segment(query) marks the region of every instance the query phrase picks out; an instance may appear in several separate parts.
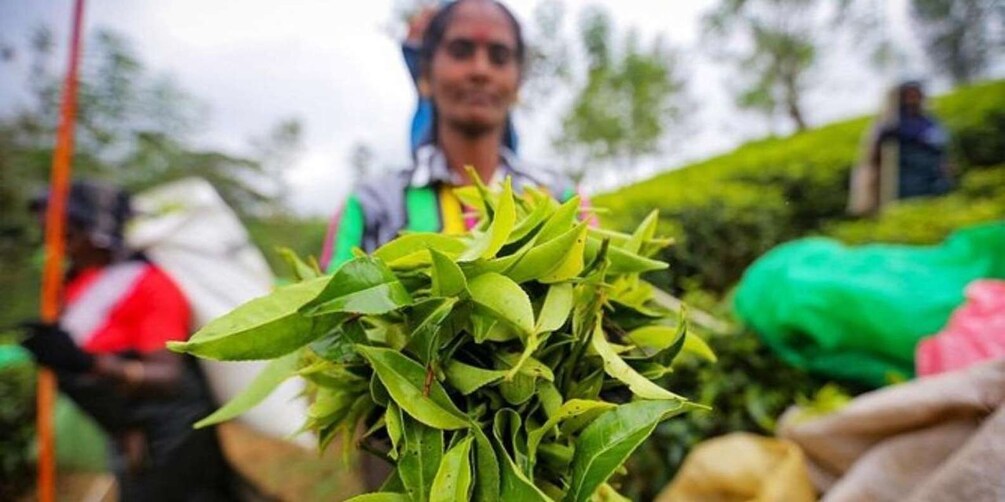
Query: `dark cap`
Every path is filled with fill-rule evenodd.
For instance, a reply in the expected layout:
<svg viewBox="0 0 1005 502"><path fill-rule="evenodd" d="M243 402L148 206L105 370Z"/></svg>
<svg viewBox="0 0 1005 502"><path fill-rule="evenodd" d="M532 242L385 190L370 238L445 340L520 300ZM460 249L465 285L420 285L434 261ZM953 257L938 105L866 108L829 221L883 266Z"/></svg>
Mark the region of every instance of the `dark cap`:
<svg viewBox="0 0 1005 502"><path fill-rule="evenodd" d="M71 185L67 202L67 220L88 234L92 243L96 246L117 251L124 247L123 231L126 223L132 214L129 194L120 188L113 185L90 181L75 181ZM30 209L36 212L42 212L48 204L50 193L48 190L31 200Z"/></svg>

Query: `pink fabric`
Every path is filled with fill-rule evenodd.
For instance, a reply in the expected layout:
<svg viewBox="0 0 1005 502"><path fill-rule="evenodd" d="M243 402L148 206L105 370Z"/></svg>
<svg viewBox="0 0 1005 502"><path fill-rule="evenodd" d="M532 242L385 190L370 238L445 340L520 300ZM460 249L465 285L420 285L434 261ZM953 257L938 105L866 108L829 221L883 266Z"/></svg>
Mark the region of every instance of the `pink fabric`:
<svg viewBox="0 0 1005 502"><path fill-rule="evenodd" d="M955 310L945 328L937 334L920 342L916 352L916 369L918 376L932 375L965 368L975 363L992 359L1005 358L1005 280L978 280L971 283L965 291L966 300L964 304Z"/></svg>
<svg viewBox="0 0 1005 502"><path fill-rule="evenodd" d="M337 236L343 210L341 206L334 214L330 221L327 229L319 264L321 271L327 271L334 253L334 242Z"/></svg>

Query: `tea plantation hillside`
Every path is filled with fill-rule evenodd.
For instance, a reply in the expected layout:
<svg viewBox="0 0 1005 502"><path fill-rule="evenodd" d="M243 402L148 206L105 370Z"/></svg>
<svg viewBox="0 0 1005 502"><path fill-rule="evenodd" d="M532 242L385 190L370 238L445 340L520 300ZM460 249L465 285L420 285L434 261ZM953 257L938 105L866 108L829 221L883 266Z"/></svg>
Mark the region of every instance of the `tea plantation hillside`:
<svg viewBox="0 0 1005 502"><path fill-rule="evenodd" d="M751 261L781 242L809 234L828 233L853 243L876 240L921 243L937 241L956 227L1005 216L1005 196L1001 187L1005 174L1005 79L962 88L933 100L933 111L950 131L952 159L961 173L961 189L946 197L912 201L894 205L876 220L848 221L844 214L849 174L858 159L862 137L871 124L871 118L865 117L835 123L785 138L772 138L745 144L732 152L680 168L594 198L594 203L609 210L603 217L605 226L630 230L652 209L660 209L662 231L677 238L677 245L666 251L671 270L650 279L676 293L697 288L721 294L734 284Z"/></svg>

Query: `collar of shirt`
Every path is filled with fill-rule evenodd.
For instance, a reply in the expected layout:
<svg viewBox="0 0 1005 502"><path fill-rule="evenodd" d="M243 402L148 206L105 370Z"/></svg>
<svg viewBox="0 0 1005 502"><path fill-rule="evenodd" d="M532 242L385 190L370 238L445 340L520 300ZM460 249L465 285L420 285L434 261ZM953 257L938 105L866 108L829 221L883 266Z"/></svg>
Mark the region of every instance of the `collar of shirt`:
<svg viewBox="0 0 1005 502"><path fill-rule="evenodd" d="M416 152L416 163L410 181L410 187L422 187L440 183L458 186L463 184L458 174L450 169L445 156L441 149L431 143L420 147ZM515 153L503 146L500 152L500 164L493 177L490 184L500 183L509 175L519 179L530 178L521 168Z"/></svg>

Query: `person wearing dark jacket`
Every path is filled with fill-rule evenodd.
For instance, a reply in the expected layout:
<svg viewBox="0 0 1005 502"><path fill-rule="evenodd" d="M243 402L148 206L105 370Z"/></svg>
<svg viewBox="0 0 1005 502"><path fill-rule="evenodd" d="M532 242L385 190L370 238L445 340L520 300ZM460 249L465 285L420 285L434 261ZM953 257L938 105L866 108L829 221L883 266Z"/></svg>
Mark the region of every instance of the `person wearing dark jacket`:
<svg viewBox="0 0 1005 502"><path fill-rule="evenodd" d="M233 500L232 473L224 458L214 428L195 430L191 426L216 408L195 359L167 351L166 342L189 338L191 316L189 304L177 286L161 269L125 246L122 232L130 213L129 195L113 186L78 181L71 186L67 210L66 250L69 266L64 289L64 306L57 324L24 323L28 333L22 344L39 363L55 370L61 390L96 421L110 437L111 462L119 487L121 501L204 501ZM33 201L33 209L40 212L47 204L46 196Z"/></svg>
<svg viewBox="0 0 1005 502"><path fill-rule="evenodd" d="M948 134L936 118L926 109L923 88L919 82L909 81L899 85L892 93L888 110L884 112L873 132L873 138L870 154L871 165L874 169L881 170L884 154L884 145L895 147L896 154L889 160L896 163L896 183L890 188L897 199L946 194L952 185L947 158Z"/></svg>

